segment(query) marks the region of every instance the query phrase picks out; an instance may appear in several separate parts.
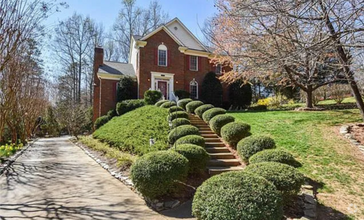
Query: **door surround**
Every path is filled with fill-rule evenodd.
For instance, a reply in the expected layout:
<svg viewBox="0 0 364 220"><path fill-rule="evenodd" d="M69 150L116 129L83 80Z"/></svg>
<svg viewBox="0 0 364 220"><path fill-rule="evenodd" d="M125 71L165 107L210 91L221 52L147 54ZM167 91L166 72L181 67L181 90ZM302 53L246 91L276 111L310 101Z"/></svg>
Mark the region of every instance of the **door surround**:
<svg viewBox="0 0 364 220"><path fill-rule="evenodd" d="M168 93L166 99L171 99L172 95L171 95L174 90L174 75L176 74L169 73L155 72L151 72L151 90L155 90L158 88L157 85L158 81L166 81L167 83Z"/></svg>

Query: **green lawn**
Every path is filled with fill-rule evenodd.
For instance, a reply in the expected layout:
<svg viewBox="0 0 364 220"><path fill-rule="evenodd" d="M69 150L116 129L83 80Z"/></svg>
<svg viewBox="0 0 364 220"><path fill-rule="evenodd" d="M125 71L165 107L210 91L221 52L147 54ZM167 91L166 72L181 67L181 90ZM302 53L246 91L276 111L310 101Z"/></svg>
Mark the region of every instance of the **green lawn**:
<svg viewBox="0 0 364 220"><path fill-rule="evenodd" d="M283 111L250 112L238 113L229 113L237 119L251 124L253 134L267 134L274 138L278 147L292 153L303 165L300 169L306 176L324 185L319 190L319 198L321 202L342 212L353 217L364 218L364 211L359 211L353 214L348 211L350 206L361 207L360 210L364 210L364 162L360 160L361 155L357 148L352 146L349 142L340 135L338 131L341 124L357 122L361 122L360 116L358 110L343 110L339 111L307 112Z"/></svg>
<svg viewBox="0 0 364 220"><path fill-rule="evenodd" d="M324 100L317 103L321 105L336 104L335 100ZM343 103L342 101L343 105L345 103L355 103L355 98L353 97L346 97L348 98L344 98Z"/></svg>

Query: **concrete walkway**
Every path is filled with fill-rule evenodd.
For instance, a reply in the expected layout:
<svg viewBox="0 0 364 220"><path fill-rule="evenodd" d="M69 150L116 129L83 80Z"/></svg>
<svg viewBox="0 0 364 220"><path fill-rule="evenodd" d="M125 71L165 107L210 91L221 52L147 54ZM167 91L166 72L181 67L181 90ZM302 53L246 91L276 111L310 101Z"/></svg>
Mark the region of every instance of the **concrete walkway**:
<svg viewBox="0 0 364 220"><path fill-rule="evenodd" d="M0 176L0 219L141 219L149 220L170 219L169 215L163 216L153 211L147 207L142 199L103 169L80 149L68 141L67 138L53 138L51 139L40 139L21 156L16 161L9 172Z"/></svg>

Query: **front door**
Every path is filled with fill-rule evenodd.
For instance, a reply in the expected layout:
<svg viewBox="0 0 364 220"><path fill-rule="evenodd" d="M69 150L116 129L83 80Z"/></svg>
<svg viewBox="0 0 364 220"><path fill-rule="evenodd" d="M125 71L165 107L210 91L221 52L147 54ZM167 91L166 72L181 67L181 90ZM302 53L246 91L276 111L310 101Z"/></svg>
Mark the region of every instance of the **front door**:
<svg viewBox="0 0 364 220"><path fill-rule="evenodd" d="M158 81L157 85L159 90L160 90L163 96L167 99L168 99L168 93L167 82L165 81Z"/></svg>

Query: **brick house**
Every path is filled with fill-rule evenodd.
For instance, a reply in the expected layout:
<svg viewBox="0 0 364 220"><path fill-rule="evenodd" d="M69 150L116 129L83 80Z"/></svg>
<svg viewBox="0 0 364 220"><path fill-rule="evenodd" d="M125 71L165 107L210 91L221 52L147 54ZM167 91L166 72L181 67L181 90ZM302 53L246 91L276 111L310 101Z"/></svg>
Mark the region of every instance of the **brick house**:
<svg viewBox="0 0 364 220"><path fill-rule="evenodd" d="M191 98L198 99L200 96L200 87L206 72L213 71L220 75L222 67L211 64L210 61L213 55L187 28L178 18L177 17L144 36L132 36L128 63L124 63L103 61L103 48L95 48L94 63L94 104L93 109L94 115L93 120L107 113L110 109L114 109L116 104L116 92L117 84L121 77L126 76L132 76L136 78L138 98L143 98L144 92L150 89L155 90L160 90L166 99L172 99L175 90L184 90L190 92ZM224 100L227 100L227 89L224 85Z"/></svg>

